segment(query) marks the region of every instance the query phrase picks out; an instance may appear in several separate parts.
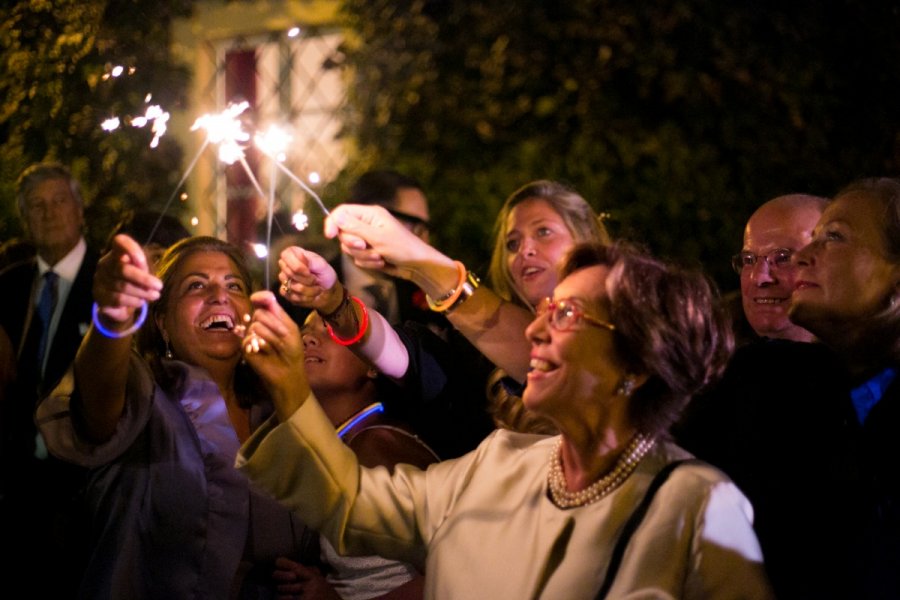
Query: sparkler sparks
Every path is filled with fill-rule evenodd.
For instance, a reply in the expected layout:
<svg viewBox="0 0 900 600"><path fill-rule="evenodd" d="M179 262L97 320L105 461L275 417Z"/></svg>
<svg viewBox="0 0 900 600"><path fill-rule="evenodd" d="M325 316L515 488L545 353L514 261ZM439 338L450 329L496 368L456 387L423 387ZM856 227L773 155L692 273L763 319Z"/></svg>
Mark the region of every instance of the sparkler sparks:
<svg viewBox="0 0 900 600"><path fill-rule="evenodd" d="M151 123L151 131L154 135L150 143L150 148L157 148L160 138L167 132L167 124L171 114L165 111L158 105L152 105L146 108L145 115L134 117L126 117L126 121L133 127L142 128ZM101 128L105 131L110 132L119 128L122 120L118 117L111 117L101 122ZM148 93L147 100L151 97Z"/></svg>
<svg viewBox="0 0 900 600"><path fill-rule="evenodd" d="M219 159L230 165L244 157L244 144L250 140L250 134L244 130L241 122L236 118L249 108L249 103L245 101L240 103L229 105L222 113L214 114L206 114L199 117L191 127L191 131L202 129L206 131L208 143L219 144Z"/></svg>
<svg viewBox="0 0 900 600"><path fill-rule="evenodd" d="M282 163L284 154L292 139L289 133L273 125L265 134L254 136L254 142L258 148L272 160L274 165L296 183L315 200L326 217L330 213L317 193L286 167ZM318 180L318 174L314 173L315 177Z"/></svg>
<svg viewBox="0 0 900 600"><path fill-rule="evenodd" d="M287 176L313 198L326 216L330 214L321 198L305 182L283 165L292 137L286 130L273 125L266 131L252 136L244 128L239 116L249 108L249 102L230 104L222 113L208 113L197 118L190 131L204 130L206 138L176 186L161 212L159 219L145 244L150 243L160 223L180 189L194 168L205 149L211 144L218 145L218 158L229 166L239 161L250 181L261 197L267 197L246 160L245 150L252 137L254 145L271 160L270 189L268 195L268 233L265 248L267 254L271 244L271 231L274 208L276 176L278 169ZM150 147L156 147L161 136L165 135L169 114L156 105L148 107L145 115L131 119L132 126L143 127L152 121L154 137ZM305 229L308 224L308 218L301 209L292 217L293 225L299 230ZM103 130L112 131L119 126L118 118L111 118L103 122ZM318 182L318 173L311 173L311 181ZM267 262L266 275L266 286L268 287L269 271Z"/></svg>
<svg viewBox="0 0 900 600"><path fill-rule="evenodd" d="M148 122L152 122L151 131L154 135L150 143L150 148L157 148L159 140L167 131L167 124L170 117L170 114L162 109L159 105L150 105L143 116L132 118L131 125L135 127L144 127Z"/></svg>

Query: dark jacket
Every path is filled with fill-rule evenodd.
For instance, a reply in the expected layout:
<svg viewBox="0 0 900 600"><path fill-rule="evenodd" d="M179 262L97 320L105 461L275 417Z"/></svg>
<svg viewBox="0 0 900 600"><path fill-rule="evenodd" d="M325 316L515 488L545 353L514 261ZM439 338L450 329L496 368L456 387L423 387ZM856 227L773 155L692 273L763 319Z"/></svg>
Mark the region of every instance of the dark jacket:
<svg viewBox="0 0 900 600"><path fill-rule="evenodd" d="M80 555L70 543L81 536L73 531L81 520L76 500L85 474L84 470L47 455L36 443L37 429L33 418L37 402L63 375L72 362L91 321L92 285L99 255L88 248L68 296L50 347L43 383L39 381L36 355L40 336L40 323L35 315L28 327L32 288L39 266L34 258L10 265L0 272L0 323L10 338L13 350L17 355L17 378L3 393L3 404L0 408L0 528L3 532L5 549L12 551L13 559L4 566L18 578L42 582L48 597L68 597L80 574ZM65 557L58 564L60 571L50 578L46 577L45 562L48 557Z"/></svg>
<svg viewBox="0 0 900 600"><path fill-rule="evenodd" d="M900 429L900 380L895 380L869 415L864 425L859 423L849 393L855 385L836 356L823 345L782 341L762 340L737 350L721 383L693 402L675 432L678 443L698 456L722 468L749 497L755 511L755 526L778 598L900 598L900 456L894 442Z"/></svg>

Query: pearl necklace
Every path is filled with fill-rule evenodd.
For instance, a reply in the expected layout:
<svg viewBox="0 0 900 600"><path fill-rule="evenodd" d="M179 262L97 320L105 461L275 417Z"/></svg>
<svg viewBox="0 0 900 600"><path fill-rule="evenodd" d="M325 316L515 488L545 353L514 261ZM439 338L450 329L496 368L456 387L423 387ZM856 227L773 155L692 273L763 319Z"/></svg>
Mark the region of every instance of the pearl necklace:
<svg viewBox="0 0 900 600"><path fill-rule="evenodd" d="M561 453L562 439L561 436L551 453L548 477L548 485L552 501L560 508L570 508L583 506L596 502L613 491L627 479L640 461L655 446L655 439L650 439L639 433L634 436L619 458L614 467L608 474L584 489L572 493L567 489L565 476L562 467Z"/></svg>

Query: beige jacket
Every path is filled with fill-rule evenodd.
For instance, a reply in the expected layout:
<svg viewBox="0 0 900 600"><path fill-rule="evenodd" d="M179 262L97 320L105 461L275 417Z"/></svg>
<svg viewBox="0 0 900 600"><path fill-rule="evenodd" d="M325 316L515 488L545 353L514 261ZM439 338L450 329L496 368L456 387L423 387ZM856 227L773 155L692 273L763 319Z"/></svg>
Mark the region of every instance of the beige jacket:
<svg viewBox="0 0 900 600"><path fill-rule="evenodd" d="M340 552L376 554L425 566L427 599L592 599L600 585L616 538L656 472L672 460L689 456L672 444L657 444L620 488L594 504L567 510L558 509L547 496L548 462L555 439L496 430L476 450L460 458L431 465L426 472L400 464L392 477L385 468L360 469L355 456L339 439L315 399L311 397L286 423L265 425L243 446L237 467L326 536ZM751 524L753 511L745 497L720 471L708 466L692 464L679 467L661 489L627 549L609 598L772 598Z"/></svg>

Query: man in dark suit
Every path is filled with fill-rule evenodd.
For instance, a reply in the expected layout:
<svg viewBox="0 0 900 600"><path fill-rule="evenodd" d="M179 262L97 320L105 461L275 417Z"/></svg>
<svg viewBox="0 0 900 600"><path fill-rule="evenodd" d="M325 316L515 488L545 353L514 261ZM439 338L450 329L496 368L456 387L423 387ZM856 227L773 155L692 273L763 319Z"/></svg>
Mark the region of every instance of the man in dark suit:
<svg viewBox="0 0 900 600"><path fill-rule="evenodd" d="M15 364L15 378L2 393L0 432L2 471L0 504L5 542L23 562L17 569L38 569L46 559L63 549L61 532L70 525L67 520L82 471L48 456L32 419L36 404L62 377L70 365L91 321L92 283L98 257L87 245L83 235L84 209L79 183L64 166L54 163L38 163L25 170L17 182L17 203L27 237L37 250L35 256L7 266L0 273L0 323L10 342L5 352L13 352L15 357L3 356L5 364ZM73 561L75 557L66 555L61 562ZM27 571L19 570L17 578Z"/></svg>

